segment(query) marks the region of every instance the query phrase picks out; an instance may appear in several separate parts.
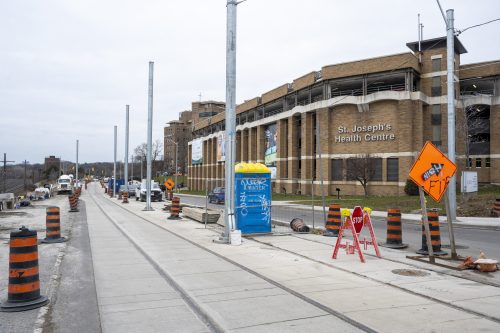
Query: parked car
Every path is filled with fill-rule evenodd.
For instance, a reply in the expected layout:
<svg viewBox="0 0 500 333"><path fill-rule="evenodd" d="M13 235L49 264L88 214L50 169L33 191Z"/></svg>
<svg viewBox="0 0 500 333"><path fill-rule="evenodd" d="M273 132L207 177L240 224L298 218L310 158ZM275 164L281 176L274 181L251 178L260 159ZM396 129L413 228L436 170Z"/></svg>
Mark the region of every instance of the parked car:
<svg viewBox="0 0 500 333"><path fill-rule="evenodd" d="M151 181L151 200L154 201L162 201L162 192L160 188L158 183L154 181ZM141 201L146 201L146 180L143 180L141 184L137 187L135 192L136 200L137 202L140 198Z"/></svg>
<svg viewBox="0 0 500 333"><path fill-rule="evenodd" d="M130 184L128 185L121 185L120 188L120 192L128 191L128 197L135 196L136 192L136 190L137 186L135 185Z"/></svg>
<svg viewBox="0 0 500 333"><path fill-rule="evenodd" d="M224 203L225 197L225 188L223 187L215 187L208 195L208 200L211 204L212 202L216 203Z"/></svg>

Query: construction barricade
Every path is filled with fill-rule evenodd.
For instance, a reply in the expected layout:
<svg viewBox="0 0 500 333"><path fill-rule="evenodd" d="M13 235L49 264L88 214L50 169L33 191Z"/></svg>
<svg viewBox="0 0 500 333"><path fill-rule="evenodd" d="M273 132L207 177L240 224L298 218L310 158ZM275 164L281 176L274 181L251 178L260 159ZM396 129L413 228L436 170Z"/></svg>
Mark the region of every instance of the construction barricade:
<svg viewBox="0 0 500 333"><path fill-rule="evenodd" d="M123 199L122 203L129 203L128 198L128 192L126 191L124 192L123 193Z"/></svg>
<svg viewBox="0 0 500 333"><path fill-rule="evenodd" d="M395 249L399 249L406 248L409 244L403 244L402 239L402 232L401 213L400 209L391 208L387 210L387 234L386 243L380 244L382 246Z"/></svg>
<svg viewBox="0 0 500 333"><path fill-rule="evenodd" d="M58 243L67 241L65 237L61 237L60 220L60 208L56 206L46 207L46 238L41 241L44 243Z"/></svg>
<svg viewBox="0 0 500 333"><path fill-rule="evenodd" d="M0 311L9 312L23 311L40 307L48 303L48 299L40 294L40 288L38 258L37 232L28 229L23 226L17 231L10 232L9 278L8 293L8 297L7 301L0 303Z"/></svg>
<svg viewBox="0 0 500 333"><path fill-rule="evenodd" d="M493 208L491 212L491 215L495 217L500 217L500 199L498 198L496 198Z"/></svg>
<svg viewBox="0 0 500 333"><path fill-rule="evenodd" d="M172 200L172 202L170 210L170 216L167 218L172 220L175 219L180 219L179 212L180 214L180 198L178 197L173 197Z"/></svg>
<svg viewBox="0 0 500 333"><path fill-rule="evenodd" d="M430 234L433 254L438 256L447 254L446 252L441 250L440 228L439 221L439 213L437 209L427 209L427 216L429 224ZM425 227L422 222L422 245L421 249L417 250L416 253L425 255L429 254L427 243L427 239L425 231Z"/></svg>
<svg viewBox="0 0 500 333"><path fill-rule="evenodd" d="M341 208L340 204L331 203L329 207L328 216L325 226L326 229L322 236L327 236L331 237L338 236L339 230L341 226L342 221L341 212Z"/></svg>
<svg viewBox="0 0 500 333"><path fill-rule="evenodd" d="M77 194L73 194L68 197L69 200L70 210L68 211L73 212L78 212L78 199L76 195Z"/></svg>
<svg viewBox="0 0 500 333"><path fill-rule="evenodd" d="M332 258L336 259L340 248L346 249L346 254L353 254L357 251L361 262L364 263L365 259L363 252L361 248L361 244L365 245L363 250L367 250L370 244L374 247L377 257L381 258L381 256L376 239L370 215L371 209L366 207L362 209L361 207L357 206L353 209L352 215L349 209L344 209L340 212L345 218L343 223L341 225L333 253ZM351 231L353 245L351 245L349 241L342 243L343 236L346 229ZM370 234L370 239L364 238L360 240L362 228L366 225Z"/></svg>

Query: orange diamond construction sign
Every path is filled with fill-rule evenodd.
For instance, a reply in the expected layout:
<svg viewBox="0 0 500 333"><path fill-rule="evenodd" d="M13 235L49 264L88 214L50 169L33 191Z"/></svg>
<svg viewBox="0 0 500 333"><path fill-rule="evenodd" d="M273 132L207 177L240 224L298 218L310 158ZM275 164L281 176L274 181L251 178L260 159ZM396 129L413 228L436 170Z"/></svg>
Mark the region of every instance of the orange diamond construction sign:
<svg viewBox="0 0 500 333"><path fill-rule="evenodd" d="M457 168L455 164L450 160L434 145L429 141L427 141L410 170L409 177L429 195L437 202L441 201L442 196L446 190L450 179L455 173Z"/></svg>
<svg viewBox="0 0 500 333"><path fill-rule="evenodd" d="M173 188L175 184L172 180L172 179L169 178L169 179L164 182L164 186L169 190L173 190L171 189Z"/></svg>

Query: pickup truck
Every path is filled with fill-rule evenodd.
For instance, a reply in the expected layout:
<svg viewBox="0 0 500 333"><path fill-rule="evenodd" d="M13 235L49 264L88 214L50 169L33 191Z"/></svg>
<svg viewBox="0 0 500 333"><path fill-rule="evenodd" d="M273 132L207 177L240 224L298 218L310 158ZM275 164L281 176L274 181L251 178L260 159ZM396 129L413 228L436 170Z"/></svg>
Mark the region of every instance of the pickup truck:
<svg viewBox="0 0 500 333"><path fill-rule="evenodd" d="M162 201L162 192L160 188L158 183L154 181L151 181L151 201ZM140 185L136 188L135 197L136 197L136 201L141 200L142 202L146 201L146 180L143 180Z"/></svg>

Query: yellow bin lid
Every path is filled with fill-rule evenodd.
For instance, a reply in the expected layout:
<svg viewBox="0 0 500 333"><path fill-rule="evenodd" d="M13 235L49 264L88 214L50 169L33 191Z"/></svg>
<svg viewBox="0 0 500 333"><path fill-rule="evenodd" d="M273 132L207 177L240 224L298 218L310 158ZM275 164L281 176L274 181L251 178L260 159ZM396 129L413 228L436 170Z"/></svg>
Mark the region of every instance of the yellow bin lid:
<svg viewBox="0 0 500 333"><path fill-rule="evenodd" d="M261 163L246 163L242 162L235 165L235 173L271 173L271 171L268 167Z"/></svg>

